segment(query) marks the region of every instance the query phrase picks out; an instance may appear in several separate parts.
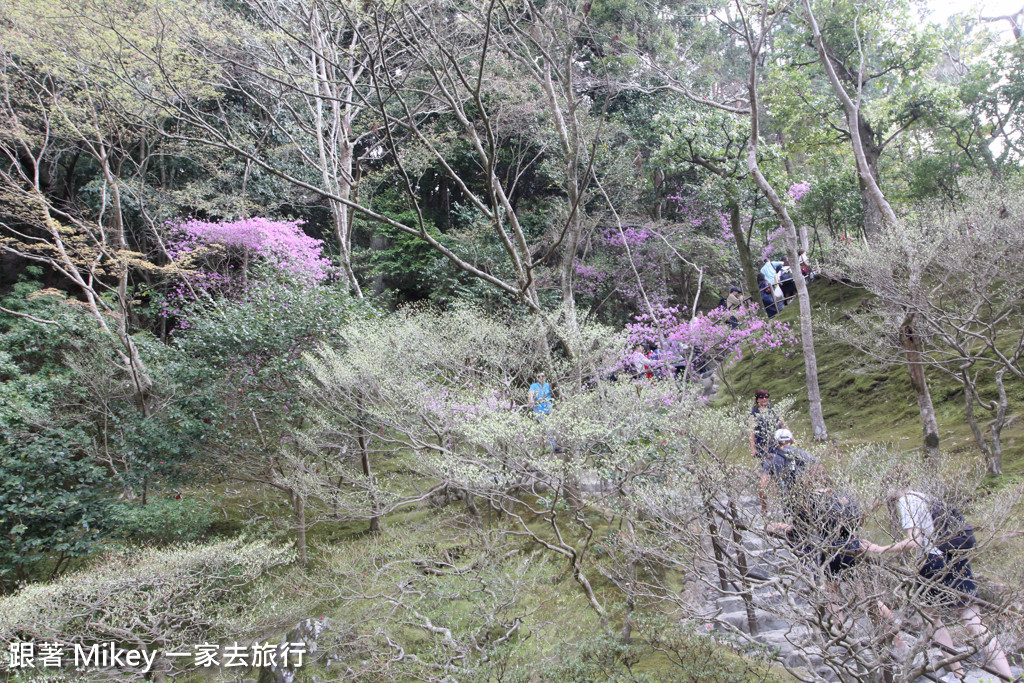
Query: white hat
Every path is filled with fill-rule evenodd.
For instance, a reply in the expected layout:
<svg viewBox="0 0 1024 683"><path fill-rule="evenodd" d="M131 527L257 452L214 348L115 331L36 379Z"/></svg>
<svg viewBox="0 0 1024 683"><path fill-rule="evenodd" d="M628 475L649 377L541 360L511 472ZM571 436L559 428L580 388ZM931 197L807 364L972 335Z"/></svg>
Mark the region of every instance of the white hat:
<svg viewBox="0 0 1024 683"><path fill-rule="evenodd" d="M793 441L793 436L791 431L787 429L779 429L775 432L774 437L777 442L788 441Z"/></svg>

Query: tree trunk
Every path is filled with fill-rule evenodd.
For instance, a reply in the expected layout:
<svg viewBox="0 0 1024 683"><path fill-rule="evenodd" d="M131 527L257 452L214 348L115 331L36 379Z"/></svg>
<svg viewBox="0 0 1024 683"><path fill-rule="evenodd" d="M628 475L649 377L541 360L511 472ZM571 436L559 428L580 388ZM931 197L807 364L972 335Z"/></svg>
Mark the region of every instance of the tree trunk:
<svg viewBox="0 0 1024 683"><path fill-rule="evenodd" d="M757 280L758 269L755 268L748 244L745 239L741 223L740 207L738 201L731 198L728 205L730 216L730 227L737 247L746 285L748 289L748 296L759 302Z"/></svg>
<svg viewBox="0 0 1024 683"><path fill-rule="evenodd" d="M992 457L985 439L979 427L974 410L975 394L972 388L970 380L967 375L966 371L962 371L961 376L964 387L965 403L965 416L977 446L982 452L986 462L986 470L989 471L989 465L992 461Z"/></svg>
<svg viewBox="0 0 1024 683"><path fill-rule="evenodd" d="M939 453L939 439L938 428L933 405L921 360L921 348L914 327L917 317L913 314L909 314L901 327L901 340L913 389L917 400L923 432L923 446L928 457L936 457Z"/></svg>
<svg viewBox="0 0 1024 683"><path fill-rule="evenodd" d="M873 195L873 191L865 180L859 177L859 182L863 220L863 229L865 237L869 240L873 237L881 234L884 228L885 220L881 208ZM878 184L878 161L881 153L881 149L875 139L874 131L858 110L857 115L857 123L864 152L864 157L869 172L876 185Z"/></svg>
<svg viewBox="0 0 1024 683"><path fill-rule="evenodd" d="M760 171L756 157L756 126L753 126L751 136L751 141L748 153L748 166L758 186L763 192L785 228L787 254L789 262L797 265L792 274L797 290L800 315L800 329L810 416L815 440L823 441L828 438L827 429L824 421L818 377L809 296L805 280L798 266L797 235L795 226L780 198ZM752 95L752 108L756 108L756 101Z"/></svg>
<svg viewBox="0 0 1024 683"><path fill-rule="evenodd" d="M371 250L380 252L387 248L388 244L388 239L376 234L371 239L370 246ZM373 291L375 295L381 295L385 290L385 286L383 273L377 272L374 276L372 282Z"/></svg>
<svg viewBox="0 0 1024 683"><path fill-rule="evenodd" d="M626 577L628 584L625 591L626 595L626 611L623 620L623 625L620 634L621 642L627 645L631 643L631 636L633 628L633 613L636 607L635 594L635 588L637 580L637 566L638 562L634 554L626 569ZM624 515L623 517L630 545L635 545L635 530L632 521Z"/></svg>
<svg viewBox="0 0 1024 683"><path fill-rule="evenodd" d="M351 264L352 243L351 226L348 206L342 203L337 203L334 213L336 235L339 241L339 255L342 269L349 283L351 291L359 298L363 298L363 293ZM353 145L348 139L351 123L346 115L338 134L339 160L339 168L336 174L338 191L338 195L347 201L352 195L352 185L351 181L353 166Z"/></svg>
<svg viewBox="0 0 1024 683"><path fill-rule="evenodd" d="M985 459L986 473L993 476L1002 475L1001 432L1006 423L1006 413L1008 401L1003 380L1005 370L997 370L995 380L998 397L998 401L984 402L977 392L976 383L970 376L967 370L962 370L959 378L964 387L965 399L965 416L977 446L982 452ZM987 442L979 426L974 410L975 403L995 412L995 417L988 425L992 439L991 443Z"/></svg>
<svg viewBox="0 0 1024 683"><path fill-rule="evenodd" d="M810 416L815 440L823 441L828 438L821 401L814 344L809 296L804 278L799 267L796 227L780 198L760 170L757 158L759 131L759 104L757 91L758 69L764 36L762 35L749 43L750 61L747 85L750 105L750 134L747 151L747 166L756 184L767 199L785 230L788 260L793 266L792 276L796 286L800 311L801 333Z"/></svg>
<svg viewBox="0 0 1024 683"><path fill-rule="evenodd" d="M665 197L667 193L663 191L665 180L665 172L661 169L655 169L653 173L654 196L662 198L653 205L652 218L656 221L660 221L663 217L665 208L667 201Z"/></svg>
<svg viewBox="0 0 1024 683"><path fill-rule="evenodd" d="M1002 475L1001 431L1006 423L1006 415L1008 403L1007 396L1003 380L1005 370L1001 369L996 372L995 381L997 388L998 400L995 404L996 416L989 425L992 438L991 449L991 456L987 466L989 474Z"/></svg>
<svg viewBox="0 0 1024 683"><path fill-rule="evenodd" d="M868 201L864 206L866 212L869 204L879 211L881 219L880 226L887 224L895 227L898 223L896 216L877 183L877 163L881 150L874 137L874 132L860 113L859 105L860 87L857 91L858 99L855 103L840 81L832 62L826 51L820 30L809 0L804 0L804 6L812 32L814 44L818 51L820 60L832 85L833 90L844 106L850 131L852 149L855 157L860 185L862 189L862 202L865 195Z"/></svg>
<svg viewBox="0 0 1024 683"><path fill-rule="evenodd" d="M377 532L381 530L380 519L378 513L378 508L376 500L373 494L372 474L368 449L369 443L365 433L359 435L360 456L363 473L367 479L371 494L371 506L372 514L370 521L369 530L372 532Z"/></svg>
<svg viewBox="0 0 1024 683"><path fill-rule="evenodd" d="M800 329L806 376L806 383L812 428L815 440L823 441L829 438L823 415L813 334L811 307L806 282L799 267L799 257L797 251L797 237L794 224L789 220L786 232L787 253L789 262L796 265L792 269L792 276L796 286L800 317Z"/></svg>
<svg viewBox="0 0 1024 683"><path fill-rule="evenodd" d="M292 489L290 495L293 508L295 530L296 534L296 548L299 554L299 562L301 566L306 566L308 558L307 554L306 531L306 519L304 505L304 500L298 492Z"/></svg>
<svg viewBox="0 0 1024 683"><path fill-rule="evenodd" d="M351 140L351 109L339 100L344 97L344 79L336 74L337 64L326 58L331 40L318 12L312 11L309 17L309 31L313 49L309 62L314 98L313 111L321 175L324 188L342 200L329 200L335 236L338 242L339 265L354 295L362 299L363 294L351 265L351 240L348 201L352 192L353 144Z"/></svg>

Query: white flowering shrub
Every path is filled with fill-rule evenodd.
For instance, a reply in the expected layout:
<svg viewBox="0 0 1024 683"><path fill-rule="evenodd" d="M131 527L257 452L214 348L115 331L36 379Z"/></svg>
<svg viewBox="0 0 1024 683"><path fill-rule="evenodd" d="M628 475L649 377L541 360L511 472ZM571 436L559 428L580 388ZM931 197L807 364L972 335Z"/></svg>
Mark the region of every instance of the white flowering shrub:
<svg viewBox="0 0 1024 683"><path fill-rule="evenodd" d="M157 654L152 671L170 675L190 667L192 660L166 658L167 651L190 651L195 645L227 638L240 641L275 629L275 617L254 602L260 580L276 568L292 563L295 555L290 548L274 546L264 541L229 540L217 543L113 554L92 568L70 574L52 582L33 584L0 599L0 642L31 641L38 643L55 643L66 646L114 643L121 648ZM90 668L75 675L89 678L125 681L142 679L146 672L140 667ZM244 615L255 610L261 611L259 631L239 632L239 624L247 623ZM295 616L282 615L286 623Z"/></svg>
<svg viewBox="0 0 1024 683"><path fill-rule="evenodd" d="M580 329L582 352L572 364L550 347L539 327L526 321L505 321L469 308L443 313L417 309L382 319L356 322L344 328L345 349L324 349L306 358L312 374L304 384L313 406L312 425L299 436L300 449L293 453L306 495L323 500L323 509L348 518L375 519L439 490L456 491L474 514L506 527L510 534L523 535L565 561L598 615L607 616L583 567L594 539L596 519L609 525L620 518L623 493L639 481L663 477L672 440L704 407L672 381L604 381L602 360L624 341L600 326ZM538 371L545 371L552 387L554 408L549 415L538 416L529 404L528 387ZM389 463L387 475L369 465L375 460ZM410 479L395 473L394 459L400 460ZM431 488L416 487L411 480L434 482Z"/></svg>
<svg viewBox="0 0 1024 683"><path fill-rule="evenodd" d="M344 328L344 349L323 349L306 359L311 372L303 386L316 410L288 456L301 476L295 483L323 514L378 522L400 511L428 509L428 500L463 500L469 525L475 526L488 549L466 563L444 559L433 568L456 574L465 590L475 581L495 582L526 554L538 554L570 580L603 627L621 624L619 639L658 642L660 635L643 626L652 614L667 614L714 628L769 654L790 671L811 681L846 674L866 681L883 674L907 681L950 665L950 657L970 657L980 649L974 640L958 637L956 654L934 655L927 645L936 628L924 609L914 553L861 561L838 577L829 576L815 559L834 545L814 502L833 493L854 500L861 512L852 524L867 543L890 544L896 530L883 512L888 494L881 477L896 463L892 455L874 448L841 457L834 445L816 445L814 473L787 490L762 480L760 468L748 456L749 431L745 410L710 407L669 379L604 380L600 361L622 341L600 328L580 330L589 352L568 363L533 326L466 309L450 312L411 310L389 318L354 323ZM985 599L984 620L993 624L1019 599L1019 566L1020 548L1002 532L1012 525L1017 492L1008 488L985 497L977 470L937 471L933 468L912 474L916 487L955 502L980 527L976 566L987 573L982 584L1000 589ZM380 601L426 634L436 671L453 672L490 655L474 649L458 621L409 607L428 604L426 588L386 589L360 578L408 564L408 548L389 560L374 558L359 577L338 582L358 591L353 600ZM553 387L553 410L538 416L528 401L529 384L542 369ZM897 631L917 648L904 664L890 654ZM410 651L395 634L371 631L404 662ZM1017 641L1016 622L1002 619L994 630L1008 645ZM395 578L392 587L421 586L424 581ZM806 518L798 539L789 532L799 514ZM739 605L740 619L721 605Z"/></svg>

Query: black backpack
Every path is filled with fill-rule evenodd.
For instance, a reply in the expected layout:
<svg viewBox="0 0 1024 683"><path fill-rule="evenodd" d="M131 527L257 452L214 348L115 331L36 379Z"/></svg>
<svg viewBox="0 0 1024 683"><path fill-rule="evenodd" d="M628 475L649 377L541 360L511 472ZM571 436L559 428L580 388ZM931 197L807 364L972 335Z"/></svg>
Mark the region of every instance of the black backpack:
<svg viewBox="0 0 1024 683"><path fill-rule="evenodd" d="M862 509L851 497L830 491L820 491L804 494L811 496L808 500L792 502L799 503L794 516L794 530L788 535L791 541L801 537L812 540L811 546L832 552L846 548L855 540L863 517Z"/></svg>
<svg viewBox="0 0 1024 683"><path fill-rule="evenodd" d="M845 546L856 537L864 515L860 506L850 495L842 495L832 492L824 493L819 502L822 517L821 521L825 539L835 546Z"/></svg>
<svg viewBox="0 0 1024 683"><path fill-rule="evenodd" d="M928 503L929 512L932 518L935 534L935 541L937 549L945 555L959 551L967 551L977 546L973 528L966 520L962 513L954 506L938 499L931 498Z"/></svg>

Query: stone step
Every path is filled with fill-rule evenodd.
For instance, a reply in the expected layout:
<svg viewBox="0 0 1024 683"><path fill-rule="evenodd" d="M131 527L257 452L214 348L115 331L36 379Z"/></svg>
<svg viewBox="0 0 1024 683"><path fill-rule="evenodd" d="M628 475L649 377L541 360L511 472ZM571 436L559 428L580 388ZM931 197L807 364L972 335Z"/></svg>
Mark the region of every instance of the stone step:
<svg viewBox="0 0 1024 683"><path fill-rule="evenodd" d="M968 671L965 679L965 683L992 683L997 680L995 676L980 669L975 668ZM1024 675L1024 668L1011 666L1011 670L1015 680Z"/></svg>
<svg viewBox="0 0 1024 683"><path fill-rule="evenodd" d="M723 613L736 611L745 609L745 604L743 598L738 595L730 595L726 596L720 597L717 600L717 606Z"/></svg>
<svg viewBox="0 0 1024 683"><path fill-rule="evenodd" d="M791 653L784 657L785 666L796 669L808 669L808 660L811 668L816 670L824 665L824 660L820 655L812 653L803 653L799 652L794 649Z"/></svg>
<svg viewBox="0 0 1024 683"><path fill-rule="evenodd" d="M754 609L754 617L758 632L764 632L790 628L790 623L776 615L760 610ZM744 632L748 632L748 616L746 611L742 606L737 609L721 612L717 618Z"/></svg>

